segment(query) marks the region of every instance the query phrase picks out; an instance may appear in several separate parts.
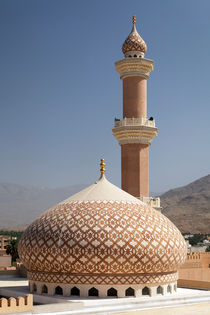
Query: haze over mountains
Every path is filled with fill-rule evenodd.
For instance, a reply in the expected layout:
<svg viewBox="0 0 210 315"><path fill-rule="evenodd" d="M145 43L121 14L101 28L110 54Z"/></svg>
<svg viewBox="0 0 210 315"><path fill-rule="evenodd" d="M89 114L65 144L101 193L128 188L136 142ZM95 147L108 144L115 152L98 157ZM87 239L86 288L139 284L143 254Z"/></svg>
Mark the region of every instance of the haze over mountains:
<svg viewBox="0 0 210 315"><path fill-rule="evenodd" d="M52 206L86 187L88 185L78 185L67 187L54 189L43 187L36 187L5 183L0 183L0 229L14 228L19 227L20 230L25 228L25 225L30 223L42 213ZM160 196L161 198L162 213L166 215L182 232L201 233L210 233L210 175L201 178L188 185L178 188L170 190Z"/></svg>
<svg viewBox="0 0 210 315"><path fill-rule="evenodd" d="M0 229L4 228L21 227L32 222L35 219L42 213L49 208L84 188L87 185L78 185L61 188L54 189L43 187L24 186L16 184L4 183L0 183Z"/></svg>

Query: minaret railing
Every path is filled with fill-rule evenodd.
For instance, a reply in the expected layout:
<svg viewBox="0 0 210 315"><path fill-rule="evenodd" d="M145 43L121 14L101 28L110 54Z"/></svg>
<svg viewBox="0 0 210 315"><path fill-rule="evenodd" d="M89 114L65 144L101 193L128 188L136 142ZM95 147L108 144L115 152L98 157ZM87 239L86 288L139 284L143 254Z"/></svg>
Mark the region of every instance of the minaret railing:
<svg viewBox="0 0 210 315"><path fill-rule="evenodd" d="M154 127L155 129L155 120L150 120L147 118L126 118L126 117L122 120L115 120L114 125L114 127L131 126L143 126Z"/></svg>

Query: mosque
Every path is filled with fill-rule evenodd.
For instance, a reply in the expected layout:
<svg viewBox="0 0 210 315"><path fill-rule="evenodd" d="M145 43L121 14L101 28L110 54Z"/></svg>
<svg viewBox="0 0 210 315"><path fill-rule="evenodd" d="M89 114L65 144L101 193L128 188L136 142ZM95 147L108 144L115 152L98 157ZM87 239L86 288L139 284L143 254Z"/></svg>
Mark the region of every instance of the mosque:
<svg viewBox="0 0 210 315"><path fill-rule="evenodd" d="M136 30L134 16L132 30L122 47L124 58L114 63L123 83L123 120L115 119L115 124L112 131L121 146L122 184L122 190L111 183L105 178L105 161L101 159L99 180L83 190L61 202L45 212L30 225L23 235L19 245L19 253L21 260L27 269L30 288L31 293L55 295L89 297L95 296L102 297L134 297L164 295L170 295L176 291L178 274L177 270L185 261L187 250L184 238L174 224L160 212L159 199L149 198L149 147L153 138L158 134L153 117L147 118L147 80L153 68L153 61L144 58L147 48L145 43Z"/></svg>

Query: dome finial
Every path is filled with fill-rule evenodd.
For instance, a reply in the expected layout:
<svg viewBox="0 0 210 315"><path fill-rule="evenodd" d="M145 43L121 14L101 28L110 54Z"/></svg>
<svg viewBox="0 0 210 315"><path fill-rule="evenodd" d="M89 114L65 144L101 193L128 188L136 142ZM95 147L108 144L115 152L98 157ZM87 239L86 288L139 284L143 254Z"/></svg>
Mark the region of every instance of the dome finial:
<svg viewBox="0 0 210 315"><path fill-rule="evenodd" d="M136 16L134 15L132 19L133 23L134 26L136 22Z"/></svg>
<svg viewBox="0 0 210 315"><path fill-rule="evenodd" d="M106 165L103 158L102 160L101 158L100 168L101 166L100 173L103 174L104 174L106 170L105 169L105 165Z"/></svg>

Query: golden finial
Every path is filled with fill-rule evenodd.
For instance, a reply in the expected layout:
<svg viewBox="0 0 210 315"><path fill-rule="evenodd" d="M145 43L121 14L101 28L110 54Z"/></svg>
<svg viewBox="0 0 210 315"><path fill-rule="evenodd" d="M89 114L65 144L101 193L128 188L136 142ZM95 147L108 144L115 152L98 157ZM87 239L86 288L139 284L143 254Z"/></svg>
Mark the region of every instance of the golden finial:
<svg viewBox="0 0 210 315"><path fill-rule="evenodd" d="M101 174L104 174L106 170L105 169L105 165L106 165L103 158L102 160L101 158L101 161L100 165L101 169L100 170Z"/></svg>
<svg viewBox="0 0 210 315"><path fill-rule="evenodd" d="M133 16L133 20L132 18L133 22L133 26L136 22L136 16Z"/></svg>

